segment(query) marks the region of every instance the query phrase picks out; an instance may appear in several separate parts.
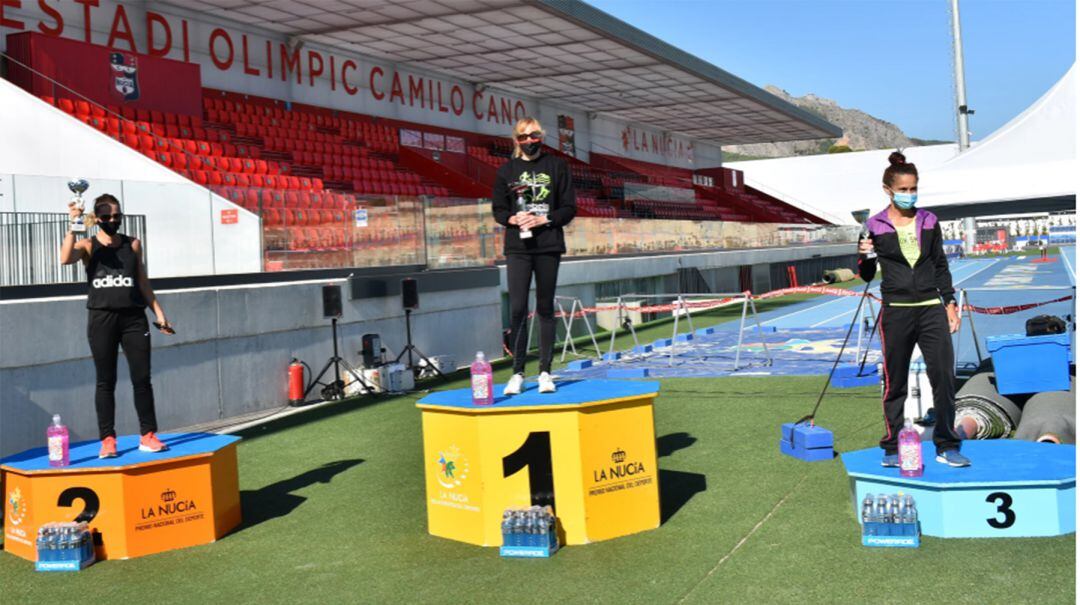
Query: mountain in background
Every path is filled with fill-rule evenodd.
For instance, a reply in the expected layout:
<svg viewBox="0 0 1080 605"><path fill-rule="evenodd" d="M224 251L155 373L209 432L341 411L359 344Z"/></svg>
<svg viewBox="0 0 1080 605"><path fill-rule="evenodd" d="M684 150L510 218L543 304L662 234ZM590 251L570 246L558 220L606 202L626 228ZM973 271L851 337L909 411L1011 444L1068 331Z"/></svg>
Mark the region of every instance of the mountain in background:
<svg viewBox="0 0 1080 605"><path fill-rule="evenodd" d="M831 151L857 151L892 148L900 148L949 142L910 138L896 125L874 117L860 110L842 108L833 100L810 94L800 97L793 97L785 91L772 85L764 87L766 91L788 102L814 114L843 129L843 136L839 139L827 139L725 146L723 150L726 161L822 154Z"/></svg>

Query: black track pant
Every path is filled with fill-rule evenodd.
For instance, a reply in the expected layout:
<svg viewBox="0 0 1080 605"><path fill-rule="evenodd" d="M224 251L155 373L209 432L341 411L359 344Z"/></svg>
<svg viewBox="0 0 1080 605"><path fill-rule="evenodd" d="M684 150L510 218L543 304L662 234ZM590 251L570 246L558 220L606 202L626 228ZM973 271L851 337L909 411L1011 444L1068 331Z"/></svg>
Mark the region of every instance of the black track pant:
<svg viewBox="0 0 1080 605"><path fill-rule="evenodd" d="M539 321L539 359L541 372L550 372L552 360L555 335L554 299L561 253L543 253L539 254L507 254L507 276L511 317L510 340L514 373L524 373L529 330L528 297L532 276L536 275L536 311Z"/></svg>
<svg viewBox="0 0 1080 605"><path fill-rule="evenodd" d="M938 453L959 449L960 441L953 430L955 415L954 353L944 305L938 304L931 306L909 307L883 306L882 315L879 325L885 368L885 388L883 403L886 433L879 443L887 454L896 454L898 450L898 434L904 423L904 404L907 396L910 365L914 345L918 344L924 360L928 377L932 387L936 422L934 427L933 438Z"/></svg>
<svg viewBox="0 0 1080 605"><path fill-rule="evenodd" d="M88 338L96 369L96 382L95 403L101 440L115 434L115 390L117 379L118 346L122 346L128 363L141 434L157 431L153 392L151 382L151 350L148 321L144 309L116 310L90 309L88 320Z"/></svg>

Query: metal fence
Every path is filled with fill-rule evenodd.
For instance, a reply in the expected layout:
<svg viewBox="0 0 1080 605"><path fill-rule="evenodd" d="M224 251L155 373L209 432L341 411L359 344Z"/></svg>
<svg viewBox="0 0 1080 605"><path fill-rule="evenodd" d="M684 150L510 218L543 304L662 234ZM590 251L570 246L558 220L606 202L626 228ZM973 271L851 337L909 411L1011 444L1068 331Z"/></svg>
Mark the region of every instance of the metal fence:
<svg viewBox="0 0 1080 605"><path fill-rule="evenodd" d="M84 270L81 264L61 265L59 260L60 246L69 227L68 213L0 212L0 286L14 286L78 282L84 279ZM123 227L125 233L142 241L144 249L147 245L146 236L146 219L144 215L125 215ZM87 230L87 236L95 235L98 229L94 227Z"/></svg>

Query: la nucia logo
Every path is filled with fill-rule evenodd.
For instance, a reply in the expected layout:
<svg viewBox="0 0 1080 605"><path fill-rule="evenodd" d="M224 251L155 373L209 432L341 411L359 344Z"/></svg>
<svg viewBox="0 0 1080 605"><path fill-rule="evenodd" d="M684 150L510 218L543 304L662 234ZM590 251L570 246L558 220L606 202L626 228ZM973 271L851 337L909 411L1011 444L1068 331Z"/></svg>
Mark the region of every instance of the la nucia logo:
<svg viewBox="0 0 1080 605"><path fill-rule="evenodd" d="M133 287L133 282L132 278L118 275L107 275L107 276L94 279L91 283L92 287L97 288L126 287Z"/></svg>

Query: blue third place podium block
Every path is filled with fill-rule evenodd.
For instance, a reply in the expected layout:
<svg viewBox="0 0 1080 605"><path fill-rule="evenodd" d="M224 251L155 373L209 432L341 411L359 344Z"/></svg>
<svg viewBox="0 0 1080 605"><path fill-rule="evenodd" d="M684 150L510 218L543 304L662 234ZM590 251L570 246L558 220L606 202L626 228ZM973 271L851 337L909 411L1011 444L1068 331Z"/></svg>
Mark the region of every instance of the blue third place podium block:
<svg viewBox="0 0 1080 605"><path fill-rule="evenodd" d="M919 477L902 477L898 468L881 467L882 450L876 447L842 454L841 458L852 481L855 513L859 515L860 504L867 494L904 492L913 496L918 505L922 535L951 538L1030 537L1063 535L1075 532L1075 446L1001 439L997 440L970 440L962 442L962 453L973 461L971 467L953 468L935 461L936 452L932 442L923 443L924 474Z"/></svg>
<svg viewBox="0 0 1080 605"><path fill-rule="evenodd" d="M834 456L834 444L832 432L821 427L804 424L784 423L781 429L780 450L783 454L807 461L831 460Z"/></svg>

